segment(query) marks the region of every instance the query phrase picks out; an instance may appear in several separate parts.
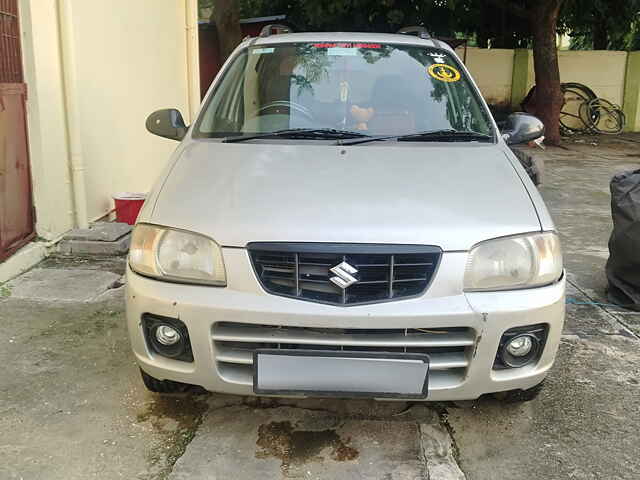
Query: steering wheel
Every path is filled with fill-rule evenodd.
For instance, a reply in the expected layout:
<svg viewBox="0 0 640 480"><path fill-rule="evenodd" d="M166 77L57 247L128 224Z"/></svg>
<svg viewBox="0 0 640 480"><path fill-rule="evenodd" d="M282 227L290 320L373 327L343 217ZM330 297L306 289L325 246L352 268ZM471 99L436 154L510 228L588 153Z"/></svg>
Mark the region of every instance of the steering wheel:
<svg viewBox="0 0 640 480"><path fill-rule="evenodd" d="M302 105L291 101L285 100L281 100L279 101L274 101L267 104L258 109L254 112L254 116L258 116L262 115L264 111L274 108L289 108L289 111L294 110L306 117L309 120L313 120L313 116L310 110Z"/></svg>

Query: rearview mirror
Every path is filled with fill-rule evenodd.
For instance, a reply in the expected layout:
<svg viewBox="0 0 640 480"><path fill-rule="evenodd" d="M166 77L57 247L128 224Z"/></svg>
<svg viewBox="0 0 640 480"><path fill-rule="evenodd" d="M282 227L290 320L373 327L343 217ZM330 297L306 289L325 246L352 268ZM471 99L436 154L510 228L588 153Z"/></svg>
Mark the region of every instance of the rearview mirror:
<svg viewBox="0 0 640 480"><path fill-rule="evenodd" d="M181 141L186 134L188 128L185 124L181 113L175 109L161 109L163 110L158 110L149 115L146 121L146 127L149 132L156 135L174 140Z"/></svg>
<svg viewBox="0 0 640 480"><path fill-rule="evenodd" d="M544 125L536 116L521 112L517 112L508 116L506 123L505 128L502 132L502 136L506 143L510 145L525 143L544 136Z"/></svg>

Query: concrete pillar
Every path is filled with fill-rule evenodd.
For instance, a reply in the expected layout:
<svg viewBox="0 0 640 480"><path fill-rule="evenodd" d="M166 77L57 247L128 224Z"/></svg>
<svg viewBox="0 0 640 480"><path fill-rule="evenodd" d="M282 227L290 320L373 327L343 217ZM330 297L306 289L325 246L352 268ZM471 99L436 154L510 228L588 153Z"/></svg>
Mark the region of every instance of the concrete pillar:
<svg viewBox="0 0 640 480"><path fill-rule="evenodd" d="M640 51L633 51L628 53L625 79L624 92L623 108L626 118L626 124L625 131L640 131Z"/></svg>
<svg viewBox="0 0 640 480"><path fill-rule="evenodd" d="M520 105L528 92L529 86L529 80L532 75L533 62L531 61L532 51L527 49L514 49L514 55L511 100L511 107L516 111L521 110Z"/></svg>
<svg viewBox="0 0 640 480"><path fill-rule="evenodd" d="M37 214L36 228L38 236L48 240L54 240L74 226L73 196L71 186L69 158L69 149L66 126L63 78L59 29L56 0L20 0L19 10L22 33L23 59L26 82L28 86L27 111L29 146L33 188L33 199Z"/></svg>

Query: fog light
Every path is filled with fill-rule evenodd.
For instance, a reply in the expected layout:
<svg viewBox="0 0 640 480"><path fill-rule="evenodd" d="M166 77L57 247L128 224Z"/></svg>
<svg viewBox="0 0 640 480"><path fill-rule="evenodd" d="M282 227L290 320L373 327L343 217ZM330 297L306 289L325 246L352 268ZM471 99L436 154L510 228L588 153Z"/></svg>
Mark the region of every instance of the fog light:
<svg viewBox="0 0 640 480"><path fill-rule="evenodd" d="M536 360L537 361L540 343L537 338L530 334L520 334L506 341L502 346L500 353L500 357L504 365L511 368L515 368L524 366Z"/></svg>
<svg viewBox="0 0 640 480"><path fill-rule="evenodd" d="M173 345L177 343L181 340L181 336L179 332L174 328L168 325L159 325L156 329L155 334L156 338L160 344L168 346Z"/></svg>
<svg viewBox="0 0 640 480"><path fill-rule="evenodd" d="M504 332L500 340L493 367L494 369L517 368L537 362L542 354L546 341L548 329L548 325L544 324L532 325L512 328Z"/></svg>
<svg viewBox="0 0 640 480"><path fill-rule="evenodd" d="M142 326L149 350L153 353L159 355L176 360L190 362L194 361L188 330L185 324L180 319L161 316L145 313L142 317Z"/></svg>
<svg viewBox="0 0 640 480"><path fill-rule="evenodd" d="M530 335L524 334L526 335L521 335L514 338L509 341L506 346L506 350L515 357L523 357L529 354L533 347L533 341Z"/></svg>

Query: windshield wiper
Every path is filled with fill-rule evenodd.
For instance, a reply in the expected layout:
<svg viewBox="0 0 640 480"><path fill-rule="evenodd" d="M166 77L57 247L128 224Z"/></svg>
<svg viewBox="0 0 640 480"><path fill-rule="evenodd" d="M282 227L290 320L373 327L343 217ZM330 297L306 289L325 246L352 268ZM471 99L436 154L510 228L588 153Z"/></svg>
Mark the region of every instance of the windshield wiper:
<svg viewBox="0 0 640 480"><path fill-rule="evenodd" d="M321 139L336 139L368 137L368 135L355 131L341 130L330 128L296 128L294 129L285 129L251 135L242 135L224 138L221 142L231 143L263 138L271 138L275 137L286 138L298 138Z"/></svg>
<svg viewBox="0 0 640 480"><path fill-rule="evenodd" d="M372 136L365 138L358 138L351 141L340 142L343 145L352 145L375 141L385 141L389 140L404 141L438 141L477 140L491 140L492 136L483 133L471 131L462 131L451 129L439 129L400 135L378 136Z"/></svg>

